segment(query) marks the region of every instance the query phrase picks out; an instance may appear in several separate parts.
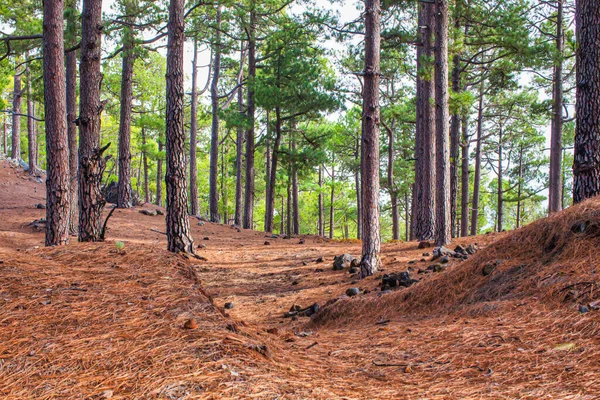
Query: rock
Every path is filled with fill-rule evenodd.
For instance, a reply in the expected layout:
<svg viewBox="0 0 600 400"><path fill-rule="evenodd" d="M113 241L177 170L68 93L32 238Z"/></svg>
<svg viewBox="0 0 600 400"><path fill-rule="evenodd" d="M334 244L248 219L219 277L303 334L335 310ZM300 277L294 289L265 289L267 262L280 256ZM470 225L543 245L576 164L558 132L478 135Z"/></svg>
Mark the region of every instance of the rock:
<svg viewBox="0 0 600 400"><path fill-rule="evenodd" d="M316 259L316 263L322 263L324 262L324 258L322 257L320 257Z"/></svg>
<svg viewBox="0 0 600 400"><path fill-rule="evenodd" d="M417 261L416 260L412 260L408 262L409 265L413 265L417 263Z"/></svg>
<svg viewBox="0 0 600 400"><path fill-rule="evenodd" d="M36 204L36 208L39 209L44 209L46 208L45 204L39 203L40 204Z"/></svg>
<svg viewBox="0 0 600 400"><path fill-rule="evenodd" d="M418 281L411 279L409 272L400 272L402 273L389 274L385 274L382 278L382 291L390 288L401 287L409 287Z"/></svg>
<svg viewBox="0 0 600 400"><path fill-rule="evenodd" d="M360 290L357 288L350 288L346 290L346 295L350 297L352 297L356 296L360 294Z"/></svg>
<svg viewBox="0 0 600 400"><path fill-rule="evenodd" d="M205 222L201 221L199 221L198 224L198 226L204 226L205 224Z"/></svg>
<svg viewBox="0 0 600 400"><path fill-rule="evenodd" d="M224 308L227 309L233 309L235 306L234 302L227 302L224 304Z"/></svg>
<svg viewBox="0 0 600 400"><path fill-rule="evenodd" d="M299 283L299 281L293 281L292 284L294 286L298 285Z"/></svg>
<svg viewBox="0 0 600 400"><path fill-rule="evenodd" d="M440 263L442 264L446 264L450 262L450 260L448 256L445 256L441 258Z"/></svg>
<svg viewBox="0 0 600 400"><path fill-rule="evenodd" d="M355 259L352 255L348 254L344 254L342 255L334 257L333 270L337 271L345 269L350 267L352 263Z"/></svg>
<svg viewBox="0 0 600 400"><path fill-rule="evenodd" d="M478 250L478 249L477 245L473 244L470 244L465 250L468 255L474 255Z"/></svg>
<svg viewBox="0 0 600 400"><path fill-rule="evenodd" d="M579 233L585 233L586 230L590 222L588 221L581 221L574 223L571 227L571 232L576 234Z"/></svg>
<svg viewBox="0 0 600 400"><path fill-rule="evenodd" d="M299 305L293 304L295 305L292 305L289 311L292 312L298 312L302 311L302 307Z"/></svg>
<svg viewBox="0 0 600 400"><path fill-rule="evenodd" d="M498 264L497 262L493 262L485 265L482 269L482 273L484 276L488 276L493 273L493 272L496 268Z"/></svg>
<svg viewBox="0 0 600 400"><path fill-rule="evenodd" d="M438 273L441 272L443 272L446 268L446 267L440 264L433 264L428 267L427 270Z"/></svg>
<svg viewBox="0 0 600 400"><path fill-rule="evenodd" d="M427 248L432 247L432 244L430 242L426 241L421 241L418 246L419 249L423 249Z"/></svg>
<svg viewBox="0 0 600 400"><path fill-rule="evenodd" d="M162 215L160 216L164 215L164 212L162 210L158 209L155 210L157 215Z"/></svg>
<svg viewBox="0 0 600 400"><path fill-rule="evenodd" d="M314 303L314 304L304 310L304 315L308 317L309 317L319 312L320 308L319 304L318 303Z"/></svg>
<svg viewBox="0 0 600 400"><path fill-rule="evenodd" d="M324 269L320 268L316 268L318 269L315 269L315 272L319 273L324 272Z"/></svg>
<svg viewBox="0 0 600 400"><path fill-rule="evenodd" d="M350 267L348 271L349 271L349 274L355 274L359 272L359 268L357 267Z"/></svg>
<svg viewBox="0 0 600 400"><path fill-rule="evenodd" d="M199 249L205 249L207 246L204 244L200 244L196 247Z"/></svg>
<svg viewBox="0 0 600 400"><path fill-rule="evenodd" d="M195 320L193 319L188 319L184 324L184 329L188 329L190 330L197 329L198 326Z"/></svg>
<svg viewBox="0 0 600 400"><path fill-rule="evenodd" d="M579 305L579 312L582 314L588 313L590 311L588 307L583 305Z"/></svg>
<svg viewBox="0 0 600 400"><path fill-rule="evenodd" d="M433 252L433 259L435 259L446 256L452 257L456 257L456 253L443 246L439 246L441 247L436 247Z"/></svg>
<svg viewBox="0 0 600 400"><path fill-rule="evenodd" d="M203 240L207 241L211 239L209 237L205 237L204 236Z"/></svg>
<svg viewBox="0 0 600 400"><path fill-rule="evenodd" d="M305 244L305 239L300 239L299 243L297 244Z"/></svg>
<svg viewBox="0 0 600 400"><path fill-rule="evenodd" d="M267 246L271 244L269 241L265 241L264 244L266 246Z"/></svg>
<svg viewBox="0 0 600 400"><path fill-rule="evenodd" d="M428 252L426 252L421 255L424 257L429 257L431 254Z"/></svg>
<svg viewBox="0 0 600 400"><path fill-rule="evenodd" d="M600 310L600 300L595 300L597 301L594 301L589 304L589 308L593 309L594 310ZM1 259L0 261L0 265L2 263Z"/></svg>
<svg viewBox="0 0 600 400"><path fill-rule="evenodd" d="M359 269L359 260L357 259L353 259L350 265L350 268L354 268Z"/></svg>
<svg viewBox="0 0 600 400"><path fill-rule="evenodd" d="M467 254L466 250L463 246L459 245L457 245L454 251L456 253L464 255Z"/></svg>
<svg viewBox="0 0 600 400"><path fill-rule="evenodd" d="M143 210L139 210L139 214L140 213L144 215L151 216L155 216L157 215L156 211L152 210L142 209Z"/></svg>

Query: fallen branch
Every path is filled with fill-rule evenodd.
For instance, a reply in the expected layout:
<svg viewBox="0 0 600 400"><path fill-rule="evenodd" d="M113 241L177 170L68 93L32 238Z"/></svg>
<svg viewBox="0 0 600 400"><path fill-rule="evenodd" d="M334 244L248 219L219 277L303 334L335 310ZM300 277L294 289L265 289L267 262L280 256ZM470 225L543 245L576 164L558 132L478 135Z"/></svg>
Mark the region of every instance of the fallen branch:
<svg viewBox="0 0 600 400"><path fill-rule="evenodd" d="M149 229L152 231L166 236L167 234L164 232L158 230L154 228Z"/></svg>

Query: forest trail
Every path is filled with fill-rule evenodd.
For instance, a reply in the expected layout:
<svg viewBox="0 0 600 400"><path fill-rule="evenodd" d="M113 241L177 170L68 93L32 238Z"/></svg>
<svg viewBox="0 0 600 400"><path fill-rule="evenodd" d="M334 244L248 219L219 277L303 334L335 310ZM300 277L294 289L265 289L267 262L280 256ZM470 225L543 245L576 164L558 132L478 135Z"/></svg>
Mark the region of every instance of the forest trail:
<svg viewBox="0 0 600 400"><path fill-rule="evenodd" d="M578 295L594 301L595 271L580 272L594 264L599 256L582 250L582 259L576 259L559 237L551 240L564 251L555 261L573 268L562 273L550 258L535 272L514 269L511 263L531 255L523 241L513 243L514 254L488 255L505 260L491 280L478 273L488 256L485 250L465 262L451 261L445 272L411 275L422 280L413 287L382 295L378 288L382 274L359 282L346 271L332 271L333 256L348 253L359 256L360 244L333 242L310 236L285 239L191 219L193 238L204 261L168 254L165 242L163 217L142 215L140 209L157 210L151 205L116 211L109 222L108 241L100 244L74 244L58 248L43 248L43 230L28 225L46 214L35 206L44 201L44 185L0 160L0 382L0 395L7 399L88 398L241 399L395 399L520 398L591 399L600 397L600 311L579 314L576 301L551 300L572 282L593 282L586 286L573 286ZM391 243L383 245L383 263L386 274L431 266L416 243ZM295 321L282 316L295 304L304 307L337 299L353 286L371 291L352 299L341 298L314 321L304 316ZM461 239L457 243L501 248L512 233ZM582 238L589 249L598 248L598 235ZM545 298L544 282L561 286ZM182 328L190 317L198 324L196 329ZM549 274L547 280L536 279L537 273ZM232 310L223 308L226 302L234 302ZM115 242L125 242L121 250Z"/></svg>

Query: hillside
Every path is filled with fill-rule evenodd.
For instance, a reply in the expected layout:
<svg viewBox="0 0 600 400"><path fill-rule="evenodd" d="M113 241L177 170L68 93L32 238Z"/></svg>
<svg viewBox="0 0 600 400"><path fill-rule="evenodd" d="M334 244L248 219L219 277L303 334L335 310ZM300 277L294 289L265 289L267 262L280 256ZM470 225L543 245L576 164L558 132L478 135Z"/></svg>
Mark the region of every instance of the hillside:
<svg viewBox="0 0 600 400"><path fill-rule="evenodd" d="M97 244L72 244L58 248L43 248L43 224L29 224L44 217L44 184L0 160L0 397L10 399L90 398L221 399L393 399L520 398L591 399L600 397L600 312L593 307L598 299L597 249L600 244L600 200L592 200L516 231L457 240L448 248L477 244L479 251L465 261L453 258L430 273L432 248L418 249L418 243L391 243L383 245L383 273L360 282L347 270L333 271L333 257L346 253L358 256L361 244L329 241L311 236L286 239L191 219L193 234L201 260L188 259L165 252L164 216L141 214L139 210L157 210L149 204L129 210L117 210L109 222L108 241ZM380 283L383 275L409 271L416 284L382 293ZM311 317L283 317L295 304L303 308L319 303L320 311ZM348 299L344 292L358 287L362 294ZM590 309L581 314L580 305Z"/></svg>

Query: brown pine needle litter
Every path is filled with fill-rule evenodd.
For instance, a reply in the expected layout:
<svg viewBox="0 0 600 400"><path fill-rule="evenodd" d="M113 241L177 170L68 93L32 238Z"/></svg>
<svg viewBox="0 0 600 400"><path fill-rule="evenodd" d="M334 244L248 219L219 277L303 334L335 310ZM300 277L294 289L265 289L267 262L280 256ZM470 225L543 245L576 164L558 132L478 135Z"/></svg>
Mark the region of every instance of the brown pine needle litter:
<svg viewBox="0 0 600 400"><path fill-rule="evenodd" d="M591 200L514 232L459 239L448 247L477 243L481 250L466 261L451 261L446 271L419 275L415 271L432 263L420 261L431 248L419 250L416 243L386 243L382 250L385 272L359 282L346 271L332 271L333 256L348 253L358 256L361 243L329 241L309 236L296 241L270 237L271 246L264 246L265 234L191 220L194 239L206 246L197 251L206 261L166 253L164 236L151 230L164 227L164 217L142 216L138 210L117 210L109 224L109 242L93 244L72 244L58 248L43 248L43 230L28 225L45 214L33 205L43 201L44 185L31 182L26 175L0 165L0 399L487 399L600 399L600 311L595 309L599 298L600 199ZM377 288L383 274L408 270L421 281L409 288L383 294ZM317 301L323 309L313 318L282 318L292 305L307 307ZM352 298L342 296L352 286L371 291ZM236 305L224 311L225 301Z"/></svg>

